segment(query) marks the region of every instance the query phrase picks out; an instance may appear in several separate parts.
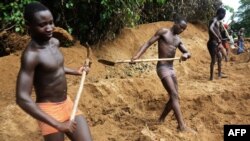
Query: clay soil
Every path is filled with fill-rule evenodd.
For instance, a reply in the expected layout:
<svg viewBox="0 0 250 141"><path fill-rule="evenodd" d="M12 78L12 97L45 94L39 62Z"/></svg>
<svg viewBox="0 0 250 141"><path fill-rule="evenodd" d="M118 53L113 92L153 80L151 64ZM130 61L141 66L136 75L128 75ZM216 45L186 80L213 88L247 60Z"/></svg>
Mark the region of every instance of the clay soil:
<svg viewBox="0 0 250 141"><path fill-rule="evenodd" d="M215 77L214 81L209 81L209 70L210 58L206 47L206 43L208 38L206 30L200 26L189 24L187 30L180 35L184 43L192 54L192 58L185 62L180 63L176 61L174 65L178 78L181 110L186 124L197 132L196 134L188 133L181 133L176 130L177 124L173 112L169 114L164 123L159 124L157 120L163 109L166 102L169 98L160 81L156 73L155 68L156 62L142 63L138 63L134 65L124 64L120 64L113 67L103 65L97 61L98 57L110 60L123 59L129 59L139 47L153 35L155 31L161 27L170 27L172 22L158 22L143 25L133 28L125 28L115 40L96 45L92 47L92 62L91 71L86 78L83 95L80 100L79 108L84 114L87 120L94 140L97 141L209 141L214 140L218 141L223 140L223 126L226 124L250 124L250 63L247 62L250 56L249 51L240 55L230 54L233 61L226 63L223 60L223 72L227 74L229 78L219 79ZM7 56L0 58L0 89L0 141L41 141L43 140L39 132L36 120L24 112L16 105L15 98L15 89L17 72L20 66L20 61L21 51L17 51ZM77 43L73 46L68 48L60 48L65 57L65 65L74 68L78 68L84 61L86 57L86 48ZM68 80L68 93L73 100L79 87L80 77L72 76L67 76ZM157 58L157 44L153 44L141 58ZM180 51L177 52L176 56L180 56ZM31 97L35 98L34 91ZM22 46L26 46L26 41ZM249 47L248 43L245 47Z"/></svg>

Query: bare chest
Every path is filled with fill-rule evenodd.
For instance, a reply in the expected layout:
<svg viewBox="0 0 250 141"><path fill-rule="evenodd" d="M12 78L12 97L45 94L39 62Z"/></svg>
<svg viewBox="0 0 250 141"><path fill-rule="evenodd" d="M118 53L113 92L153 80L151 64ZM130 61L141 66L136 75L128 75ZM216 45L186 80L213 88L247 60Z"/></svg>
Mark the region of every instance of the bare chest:
<svg viewBox="0 0 250 141"><path fill-rule="evenodd" d="M41 51L39 55L39 61L40 59L39 68L42 69L44 71L54 71L62 67L63 67L63 61L64 63L63 57L61 53L57 47L47 47L47 48Z"/></svg>
<svg viewBox="0 0 250 141"><path fill-rule="evenodd" d="M177 36L173 36L172 34L168 33L166 34L164 34L159 41L159 48L161 52L164 52L164 54L175 54L177 48L180 44L181 43L179 37Z"/></svg>

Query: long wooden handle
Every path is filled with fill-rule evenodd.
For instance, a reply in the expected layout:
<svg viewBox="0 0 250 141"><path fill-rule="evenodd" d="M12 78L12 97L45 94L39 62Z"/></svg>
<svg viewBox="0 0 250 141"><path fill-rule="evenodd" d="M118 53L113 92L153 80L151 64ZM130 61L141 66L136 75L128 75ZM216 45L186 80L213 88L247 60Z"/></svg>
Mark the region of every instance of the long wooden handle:
<svg viewBox="0 0 250 141"><path fill-rule="evenodd" d="M226 36L230 39L229 33L228 32L223 23L221 21L221 24L223 28L226 33Z"/></svg>
<svg viewBox="0 0 250 141"><path fill-rule="evenodd" d="M106 65L113 66L117 63L131 63L131 60L121 60L111 61L103 59L98 59L98 63L99 62ZM150 59L142 59L134 60L134 62L142 62L157 61L166 61L179 60L181 63L181 59L179 57L177 58L164 58Z"/></svg>
<svg viewBox="0 0 250 141"><path fill-rule="evenodd" d="M81 97L84 86L85 79L86 75L86 71L83 71L81 79L80 86L78 90L77 94L75 98L72 112L70 117L70 121L74 121L78 105L80 98ZM85 64L86 66L90 66L89 65L90 60L88 59L86 59Z"/></svg>
<svg viewBox="0 0 250 141"><path fill-rule="evenodd" d="M176 60L180 60L180 57L175 57L177 58L163 58L149 59L139 59L133 61L135 62L143 62L158 61L167 61ZM130 60L119 60L115 61L115 63L129 63L132 61Z"/></svg>
<svg viewBox="0 0 250 141"><path fill-rule="evenodd" d="M221 21L221 24L226 33L226 35L230 41L230 46L233 50L235 48L234 44L231 44L234 42L232 38L230 36L227 30ZM231 40L232 40L232 41L231 42Z"/></svg>

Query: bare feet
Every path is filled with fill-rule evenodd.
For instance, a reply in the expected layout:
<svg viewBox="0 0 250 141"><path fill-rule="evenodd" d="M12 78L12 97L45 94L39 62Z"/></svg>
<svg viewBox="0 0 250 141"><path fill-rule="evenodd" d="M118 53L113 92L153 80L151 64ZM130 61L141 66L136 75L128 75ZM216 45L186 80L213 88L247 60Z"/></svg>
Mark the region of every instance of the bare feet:
<svg viewBox="0 0 250 141"><path fill-rule="evenodd" d="M163 123L165 120L165 118L161 117L157 120L161 123Z"/></svg>
<svg viewBox="0 0 250 141"><path fill-rule="evenodd" d="M197 132L191 128L186 126L185 126L181 128L179 127L177 127L177 130L180 132L184 132L185 134L185 132L189 133L196 134Z"/></svg>
<svg viewBox="0 0 250 141"><path fill-rule="evenodd" d="M213 81L213 77L210 77L209 80L212 81Z"/></svg>
<svg viewBox="0 0 250 141"><path fill-rule="evenodd" d="M222 73L218 76L220 80L220 78L227 78L228 76L226 74Z"/></svg>

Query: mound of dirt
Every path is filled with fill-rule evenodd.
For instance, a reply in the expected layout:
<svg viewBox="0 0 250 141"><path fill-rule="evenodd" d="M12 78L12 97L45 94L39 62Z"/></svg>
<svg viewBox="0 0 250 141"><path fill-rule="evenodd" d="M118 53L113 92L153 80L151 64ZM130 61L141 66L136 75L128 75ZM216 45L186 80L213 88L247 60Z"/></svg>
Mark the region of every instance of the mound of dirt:
<svg viewBox="0 0 250 141"><path fill-rule="evenodd" d="M15 33L10 33L4 30L5 31L0 32L0 57L3 56L10 55L8 54L14 53L17 51L23 50L27 45L30 40L30 37L27 35L23 35L25 36ZM75 43L74 39L71 34L70 34L65 30L64 29L59 27L55 27L55 29L53 35L56 38L60 41L60 45L64 47L67 47L73 45L74 41Z"/></svg>
<svg viewBox="0 0 250 141"><path fill-rule="evenodd" d="M0 34L0 57L3 56L5 56L15 52L16 51L23 50L26 46L30 38L30 37L26 35L24 36L23 36L19 34L13 33L9 33L6 31L2 31Z"/></svg>
<svg viewBox="0 0 250 141"><path fill-rule="evenodd" d="M55 27L54 31L53 32L53 37L57 38L60 42L60 45L64 47L67 47L73 45L74 39L72 35L70 34L64 29L60 27Z"/></svg>
<svg viewBox="0 0 250 141"><path fill-rule="evenodd" d="M182 63L175 62L175 69L178 77L181 110L186 124L195 130L198 134L184 133L180 133L176 131L177 124L173 113L170 113L165 122L160 124L157 120L163 109L166 102L169 98L160 81L155 71L156 62L142 63L137 63L136 65L122 64L112 67L103 65L97 61L98 57L110 60L123 59L129 59L141 45L151 37L158 28L171 26L172 22L158 22L149 24L141 25L135 28L125 28L116 39L93 47L92 62L91 70L86 79L83 96L80 100L79 109L82 110L88 122L94 141L187 141L200 140L204 141L217 140L223 140L223 125L228 124L250 124L250 85L249 87L250 79L249 75L250 63L245 62L249 56L248 52L238 55L234 55L235 61L227 63L223 62L223 72L230 76L226 79L219 79L217 78L213 81L208 81L210 60L206 45L208 37L207 32L200 26L189 24L187 30L180 35L184 43L192 54L192 59ZM26 140L24 141L42 140L41 136L37 130L38 128L35 120L22 111L15 103L15 84L20 58L21 52L0 58L0 70L2 75L0 78L2 90L0 92L0 118L1 122L0 131L0 139L3 141L13 141ZM76 69L83 63L86 56L86 49L79 44L75 44L72 48L60 48L65 57L65 65ZM68 76L68 92L71 98L73 99L79 87L80 77ZM157 43L149 48L142 58L157 58ZM180 56L179 50L175 56Z"/></svg>

